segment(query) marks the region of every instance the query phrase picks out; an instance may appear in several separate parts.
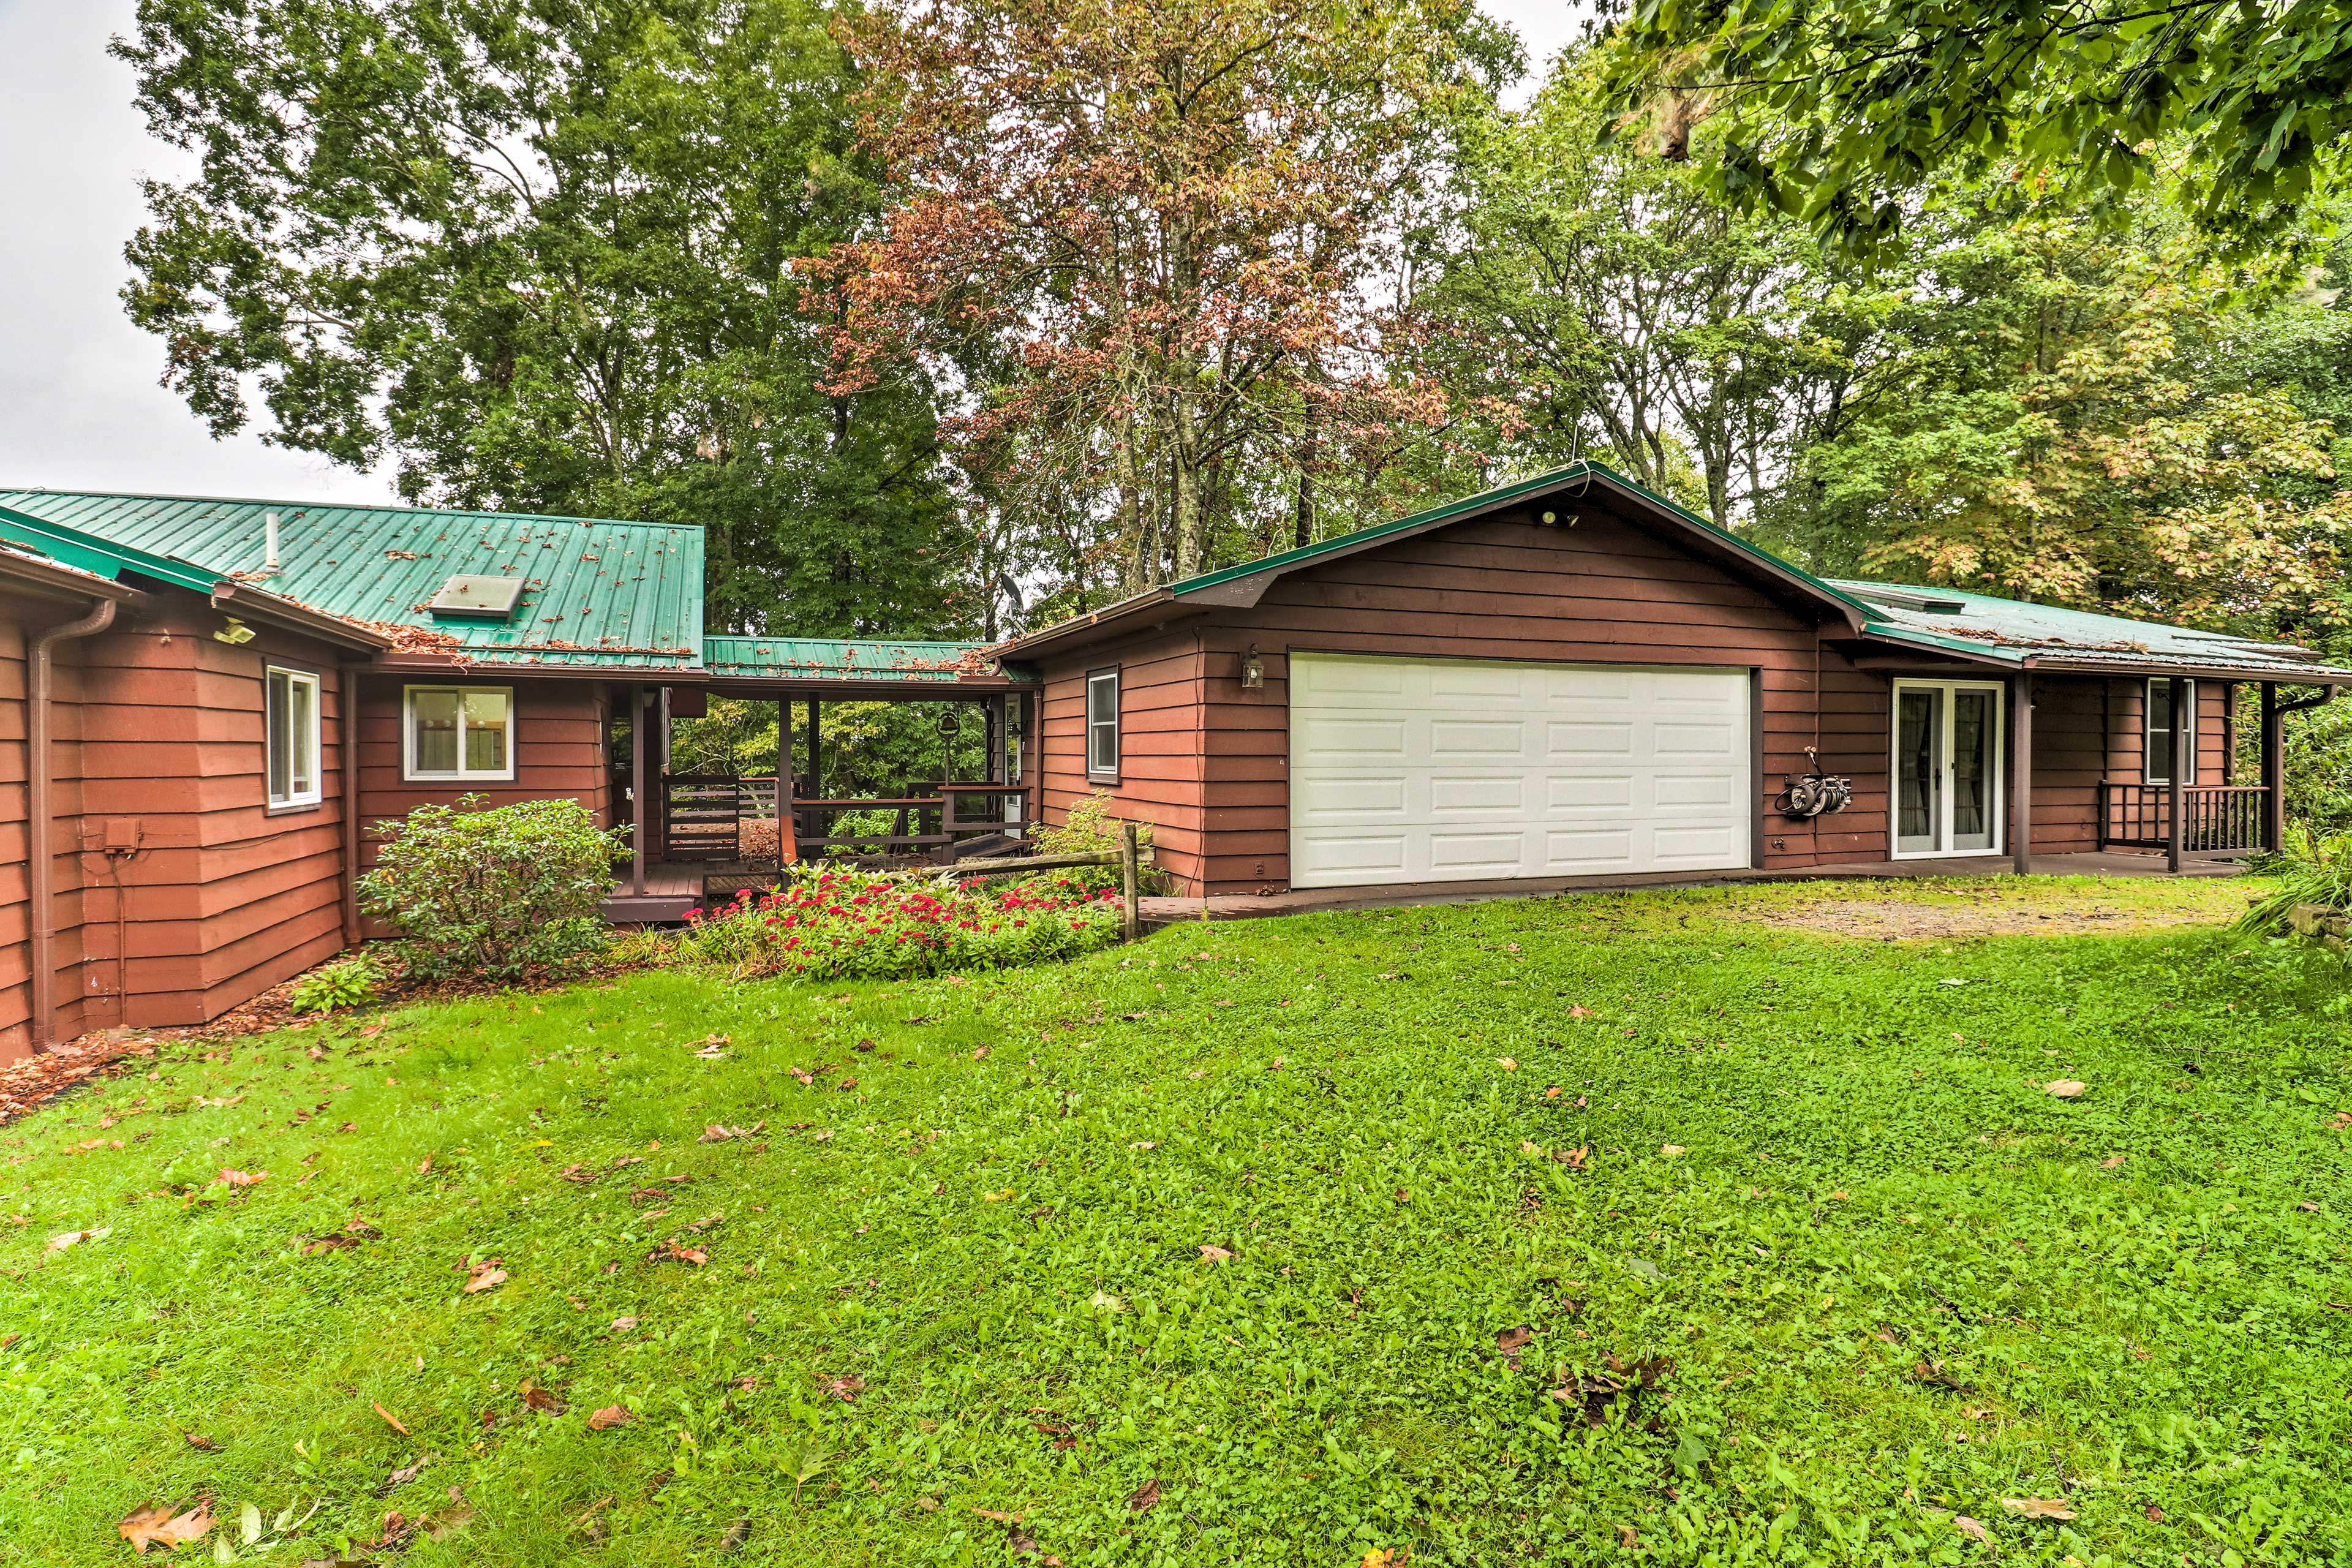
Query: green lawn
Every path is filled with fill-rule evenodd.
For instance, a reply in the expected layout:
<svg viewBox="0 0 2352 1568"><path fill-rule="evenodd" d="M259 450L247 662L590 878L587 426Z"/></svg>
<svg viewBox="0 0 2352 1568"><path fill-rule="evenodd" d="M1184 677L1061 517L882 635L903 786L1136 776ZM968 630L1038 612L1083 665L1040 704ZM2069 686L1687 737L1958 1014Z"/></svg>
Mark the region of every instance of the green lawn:
<svg viewBox="0 0 2352 1568"><path fill-rule="evenodd" d="M2223 936L2239 885L1995 881L1580 897L1181 928L1067 966L919 984L788 987L672 973L262 1036L206 1058L189 1047L0 1133L0 1564L129 1562L113 1523L141 1506L210 1499L227 1528L151 1562L208 1563L242 1508L317 1510L301 1539L247 1554L262 1562L367 1558L389 1512L422 1520L402 1563L1360 1564L1377 1548L1420 1563L2352 1563L2352 1345L2345 970L2323 954ZM1883 941L1838 930L1855 900L1967 920L2100 908L2177 922L2141 933ZM2003 1499L2058 1502L2074 1520L2019 1518Z"/></svg>

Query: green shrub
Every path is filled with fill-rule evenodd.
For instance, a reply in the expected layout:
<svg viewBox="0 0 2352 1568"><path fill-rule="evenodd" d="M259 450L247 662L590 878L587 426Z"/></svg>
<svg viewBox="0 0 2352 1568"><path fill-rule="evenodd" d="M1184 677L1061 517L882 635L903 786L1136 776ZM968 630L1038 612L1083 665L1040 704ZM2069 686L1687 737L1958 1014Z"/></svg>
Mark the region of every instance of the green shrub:
<svg viewBox="0 0 2352 1568"><path fill-rule="evenodd" d="M1125 820L1109 814L1113 797L1106 791L1097 790L1069 806L1064 824L1040 826L1032 838L1040 856L1115 853L1121 847ZM1122 882L1120 868L1115 866L1069 868L1029 879L1037 890L1076 889L1091 891L1120 889ZM1156 894L1171 890L1173 879L1147 866L1139 874L1140 891ZM1148 859L1153 842L1151 825L1138 823L1139 853Z"/></svg>
<svg viewBox="0 0 2352 1568"><path fill-rule="evenodd" d="M425 981L467 975L501 982L577 969L595 958L610 934L599 909L611 886L613 862L623 851L621 834L599 829L586 808L571 799L534 801L486 810L477 808L481 796L468 795L455 807L426 805L383 828L378 865L358 881L362 905L403 933L402 956L413 974Z"/></svg>
<svg viewBox="0 0 2352 1568"><path fill-rule="evenodd" d="M381 996L386 974L373 955L359 952L329 963L299 978L289 992L289 1005L296 1013L324 1013L368 1005Z"/></svg>
<svg viewBox="0 0 2352 1568"><path fill-rule="evenodd" d="M2352 831L2321 835L2299 826L2290 826L2284 853L2264 858L2260 868L2276 877L2274 888L2255 901L2235 925L2241 931L2255 934L2273 934L2285 927L2289 911L2300 904L2314 904L2338 910L2352 910Z"/></svg>

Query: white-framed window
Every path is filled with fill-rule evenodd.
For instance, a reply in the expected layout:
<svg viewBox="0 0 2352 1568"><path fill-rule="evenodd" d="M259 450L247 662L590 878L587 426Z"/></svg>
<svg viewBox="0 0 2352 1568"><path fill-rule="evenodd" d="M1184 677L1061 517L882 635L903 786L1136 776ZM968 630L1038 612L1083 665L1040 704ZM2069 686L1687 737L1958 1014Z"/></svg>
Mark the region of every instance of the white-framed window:
<svg viewBox="0 0 2352 1568"><path fill-rule="evenodd" d="M2170 689L2169 678L2155 677L2147 681L2144 708L2146 718L2145 783L2168 784L2173 782ZM2180 783L2192 785L2196 783L2198 695L2195 680L2184 680L2184 764Z"/></svg>
<svg viewBox="0 0 2352 1568"><path fill-rule="evenodd" d="M404 774L407 781L501 781L514 778L514 700L511 688L410 686L405 688L404 705Z"/></svg>
<svg viewBox="0 0 2352 1568"><path fill-rule="evenodd" d="M1898 679L1894 682L1892 757L1894 852L1897 858L1992 854L2001 850L2005 805L2004 689L1999 683Z"/></svg>
<svg viewBox="0 0 2352 1568"><path fill-rule="evenodd" d="M320 766L321 731L319 676L309 671L270 665L265 667L265 713L268 805L272 807L314 806L321 802Z"/></svg>
<svg viewBox="0 0 2352 1568"><path fill-rule="evenodd" d="M1087 773L1093 777L1116 779L1120 768L1120 724L1119 670L1113 668L1090 672L1087 679L1086 700Z"/></svg>

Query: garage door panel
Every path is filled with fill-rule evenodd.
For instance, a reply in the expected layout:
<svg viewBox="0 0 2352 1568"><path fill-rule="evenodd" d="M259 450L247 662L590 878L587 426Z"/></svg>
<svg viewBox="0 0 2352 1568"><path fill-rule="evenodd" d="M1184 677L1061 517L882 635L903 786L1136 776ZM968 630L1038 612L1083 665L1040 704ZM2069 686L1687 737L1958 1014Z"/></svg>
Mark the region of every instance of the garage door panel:
<svg viewBox="0 0 2352 1568"><path fill-rule="evenodd" d="M1295 654L1290 660L1292 758L1292 883L1300 887L1739 867L1748 863L1752 813L1747 671L1377 658Z"/></svg>
<svg viewBox="0 0 2352 1568"><path fill-rule="evenodd" d="M1604 723L1551 721L1547 726L1547 752L1553 758L1587 756L1622 758L1633 755L1635 743L1635 726L1630 722Z"/></svg>
<svg viewBox="0 0 2352 1568"><path fill-rule="evenodd" d="M1439 878L1468 878L1507 877L1519 874L1526 850L1525 835L1520 832L1459 834L1441 830L1429 834L1429 875Z"/></svg>
<svg viewBox="0 0 2352 1568"><path fill-rule="evenodd" d="M1402 821L1407 813L1408 783L1394 775L1383 777L1319 777L1294 788L1294 810L1304 821Z"/></svg>
<svg viewBox="0 0 2352 1568"><path fill-rule="evenodd" d="M1429 724L1427 755L1439 763L1456 758L1519 757L1525 747L1526 725L1515 720L1474 721L1432 720Z"/></svg>
<svg viewBox="0 0 2352 1568"><path fill-rule="evenodd" d="M1623 817L1636 806L1641 784L1630 773L1563 775L1554 774L1544 781L1544 816L1552 819L1564 816L1585 817L1596 815Z"/></svg>
<svg viewBox="0 0 2352 1568"><path fill-rule="evenodd" d="M1429 810L1433 816L1469 812L1491 818L1516 820L1524 816L1528 807L1530 781L1522 774L1493 776L1433 776L1428 782Z"/></svg>
<svg viewBox="0 0 2352 1568"><path fill-rule="evenodd" d="M1401 719L1381 720L1310 715L1303 726L1294 721L1294 744L1302 757L1314 762L1345 763L1359 760L1378 763L1400 762L1408 755L1408 725Z"/></svg>

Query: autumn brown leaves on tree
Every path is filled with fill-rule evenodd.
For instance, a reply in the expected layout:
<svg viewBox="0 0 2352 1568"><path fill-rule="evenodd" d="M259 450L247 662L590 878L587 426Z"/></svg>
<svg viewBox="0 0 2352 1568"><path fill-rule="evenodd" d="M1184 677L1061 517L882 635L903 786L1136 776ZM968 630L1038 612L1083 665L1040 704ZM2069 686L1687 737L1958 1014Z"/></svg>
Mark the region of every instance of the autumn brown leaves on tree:
<svg viewBox="0 0 2352 1568"><path fill-rule="evenodd" d="M1083 559L1126 589L1201 571L1229 538L1255 548L1318 530L1318 484L1375 475L1400 443L1433 438L1446 423L1443 394L1389 369L1381 350L1409 306L1396 242L1433 188L1449 107L1507 47L1467 5L1447 0L1194 0L1071 6L1046 0L982 0L971 5L912 4L844 28L868 79L863 128L898 199L877 238L836 253L824 269L842 300L835 387L862 389L900 351L960 368L971 396L950 430L979 489L1039 516L1059 514Z"/></svg>

